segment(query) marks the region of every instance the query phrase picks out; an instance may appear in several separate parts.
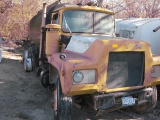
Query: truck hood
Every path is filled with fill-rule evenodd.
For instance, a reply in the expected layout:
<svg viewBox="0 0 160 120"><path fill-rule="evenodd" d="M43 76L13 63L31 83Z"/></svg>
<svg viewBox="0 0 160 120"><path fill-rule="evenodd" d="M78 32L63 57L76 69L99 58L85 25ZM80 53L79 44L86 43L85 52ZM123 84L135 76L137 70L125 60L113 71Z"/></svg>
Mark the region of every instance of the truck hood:
<svg viewBox="0 0 160 120"><path fill-rule="evenodd" d="M71 38L71 39L67 47L66 48L67 51L70 51L78 53L82 53L86 52L89 47L94 43L92 42L99 41L104 41L104 40L113 43L111 42L116 43L124 43L128 42L128 41L132 43L132 42L135 43L143 42L144 45L144 43L148 44L150 44L141 40L134 40L123 38L118 37L106 36L85 36L77 35L73 35Z"/></svg>
<svg viewBox="0 0 160 120"><path fill-rule="evenodd" d="M78 70L96 70L99 78L98 79L98 84L102 84L102 81L106 84L104 81L106 76L106 71L108 67L108 61L111 53L115 53L113 52L119 53L122 55L124 55L120 53L124 53L127 52L132 54L134 52L148 53L145 56L145 61L149 61L150 63L151 64L147 64L148 62L145 63L146 68L145 66L146 71L151 69L150 68L152 67L153 63L152 55L150 49L149 43L142 41L128 39L112 37L110 36L93 36L95 37L89 36L80 36L76 35L78 36L73 36L65 51L60 53L54 53L52 56L48 57L48 62L52 65L57 69L59 73L62 86L62 89L63 93L67 95L72 88L72 77L73 71ZM88 88L95 87L94 89L97 91L103 91L102 89L97 87L97 84L93 84L93 86L88 85ZM65 54L66 57L64 59L60 59L60 55L63 55L61 54ZM149 75L150 71L146 73L145 79ZM84 85L81 85L79 89L84 89ZM106 89L106 87L103 88ZM146 84L148 83L143 83Z"/></svg>
<svg viewBox="0 0 160 120"><path fill-rule="evenodd" d="M106 39L107 38L111 38L108 36L85 36L77 35L73 35L71 38L71 39L67 47L66 46L66 50L75 52L80 53L84 53L91 45L94 41L99 40Z"/></svg>

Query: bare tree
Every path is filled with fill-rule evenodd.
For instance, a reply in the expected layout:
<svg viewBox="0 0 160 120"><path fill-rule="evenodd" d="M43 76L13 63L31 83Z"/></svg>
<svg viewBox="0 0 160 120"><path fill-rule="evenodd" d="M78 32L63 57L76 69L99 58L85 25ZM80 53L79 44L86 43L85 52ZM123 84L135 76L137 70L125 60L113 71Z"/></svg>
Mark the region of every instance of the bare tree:
<svg viewBox="0 0 160 120"><path fill-rule="evenodd" d="M151 18L152 17L159 17L160 7L160 0L150 0L147 2L143 0L142 5L143 3L143 10L146 15L146 16Z"/></svg>
<svg viewBox="0 0 160 120"><path fill-rule="evenodd" d="M42 7L42 2L46 1L49 4L58 0L0 0L0 26L1 30L0 32L0 36L5 36L9 38L10 39L24 39L27 37L28 27L27 27L30 20ZM117 18L121 18L140 17L144 17L142 18L149 17L159 17L160 13L160 0L134 0L97 0L98 2L98 6L100 7L109 9L115 12L116 19ZM63 4L68 2L74 4L78 4L85 5L94 0L61 0ZM18 2L13 2L16 1Z"/></svg>
<svg viewBox="0 0 160 120"><path fill-rule="evenodd" d="M0 22L0 27L1 29L0 34L1 36L5 36L9 39L25 39L27 37L28 33L28 24L30 20L42 7L42 2L38 2L37 0L16 0L19 2L12 2L12 7L9 8L4 11L6 12L0 13L1 17Z"/></svg>
<svg viewBox="0 0 160 120"><path fill-rule="evenodd" d="M116 18L124 18L137 17L135 18L140 17L144 17L142 18L148 17L152 18L153 17L159 17L160 7L160 0L146 0L148 1L144 0L122 0L116 1L118 0L114 0L111 2L113 3L109 5L109 9L113 10L116 14Z"/></svg>
<svg viewBox="0 0 160 120"><path fill-rule="evenodd" d="M4 13L6 10L12 6L12 2L9 0L0 0L0 13Z"/></svg>

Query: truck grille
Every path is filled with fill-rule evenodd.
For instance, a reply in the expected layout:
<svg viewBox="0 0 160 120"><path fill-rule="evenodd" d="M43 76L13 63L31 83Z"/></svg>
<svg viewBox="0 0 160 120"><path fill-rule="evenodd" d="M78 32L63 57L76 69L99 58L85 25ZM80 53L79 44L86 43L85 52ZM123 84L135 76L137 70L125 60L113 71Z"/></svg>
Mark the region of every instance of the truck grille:
<svg viewBox="0 0 160 120"><path fill-rule="evenodd" d="M107 72L107 78L106 82L107 88L111 89L116 88L126 87L133 86L137 86L142 85L144 76L143 69L144 71L144 53L142 52L110 52L109 54L109 58Z"/></svg>

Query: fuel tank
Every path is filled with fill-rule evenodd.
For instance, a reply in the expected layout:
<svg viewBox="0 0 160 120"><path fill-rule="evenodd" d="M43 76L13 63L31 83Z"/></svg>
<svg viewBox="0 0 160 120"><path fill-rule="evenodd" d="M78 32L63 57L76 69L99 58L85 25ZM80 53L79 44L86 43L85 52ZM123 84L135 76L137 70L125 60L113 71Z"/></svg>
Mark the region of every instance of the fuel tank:
<svg viewBox="0 0 160 120"><path fill-rule="evenodd" d="M42 18L43 10L41 10L36 14L38 15L36 15L30 20L28 29L28 33L29 37L36 45L40 45L41 30ZM46 24L49 24L51 20L51 14L53 10L54 12L54 10L58 4L58 0L57 2L55 2L52 4L48 6L47 5L46 20Z"/></svg>

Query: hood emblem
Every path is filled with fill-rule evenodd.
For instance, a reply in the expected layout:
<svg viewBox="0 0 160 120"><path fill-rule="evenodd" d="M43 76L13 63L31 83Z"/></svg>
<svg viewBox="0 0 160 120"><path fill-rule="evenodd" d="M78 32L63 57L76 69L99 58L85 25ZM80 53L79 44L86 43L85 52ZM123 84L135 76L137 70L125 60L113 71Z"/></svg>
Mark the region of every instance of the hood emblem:
<svg viewBox="0 0 160 120"><path fill-rule="evenodd" d="M136 44L135 47L137 49L142 49L142 44Z"/></svg>

